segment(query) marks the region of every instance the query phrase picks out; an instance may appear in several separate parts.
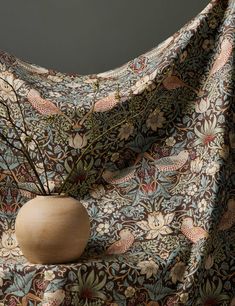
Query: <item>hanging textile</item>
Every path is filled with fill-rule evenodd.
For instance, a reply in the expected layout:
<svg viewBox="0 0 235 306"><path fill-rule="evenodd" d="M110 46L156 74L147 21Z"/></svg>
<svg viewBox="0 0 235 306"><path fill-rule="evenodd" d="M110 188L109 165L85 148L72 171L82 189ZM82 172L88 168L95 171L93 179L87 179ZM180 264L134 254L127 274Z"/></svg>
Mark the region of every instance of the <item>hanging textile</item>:
<svg viewBox="0 0 235 306"><path fill-rule="evenodd" d="M47 169L48 187L52 192L57 190L79 156L89 147L80 160L77 171L69 181L69 194L79 199L87 209L91 220L91 236L84 254L77 262L58 265L36 265L27 263L18 246L14 231L14 223L19 208L37 193L35 182L15 151L7 149L7 144L2 142L0 148L0 287L0 305L14 306L19 305L91 305L131 306L212 305L235 305L235 167L234 162L235 140L234 60L235 2L230 0L212 0L205 9L173 35L153 49L118 68L100 74L86 75L63 73L30 63L6 52L0 52L0 91L1 101L7 101L14 122L23 130L25 123L30 129L30 137L22 140L30 147L34 161L43 181L45 175L41 157L37 153L33 138L43 146L43 160ZM0 103L0 132L7 128L4 107ZM11 140L11 129L8 128L6 139Z"/></svg>

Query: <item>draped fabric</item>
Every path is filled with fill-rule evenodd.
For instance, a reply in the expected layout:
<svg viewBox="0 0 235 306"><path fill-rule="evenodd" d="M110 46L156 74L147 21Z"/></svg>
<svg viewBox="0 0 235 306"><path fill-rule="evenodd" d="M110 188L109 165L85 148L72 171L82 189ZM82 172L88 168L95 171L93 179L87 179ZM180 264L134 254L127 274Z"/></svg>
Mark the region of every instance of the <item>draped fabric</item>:
<svg viewBox="0 0 235 306"><path fill-rule="evenodd" d="M235 175L234 156L235 146L234 59L235 2L230 0L212 0L205 9L173 35L148 52L113 70L95 75L81 75L74 73L63 73L30 63L6 52L0 51L0 127L8 141L12 139L12 131L6 120L6 104L10 110L11 118L21 130L21 139L28 148L45 188L57 191L80 155L77 169L68 182L69 194L79 199L87 209L91 220L91 235L85 252L75 263L52 265L29 264L20 251L14 232L14 223L19 208L38 193L34 177L30 172L19 151L10 149L2 139L0 149L0 287L0 305L12 306L21 305L90 305L134 306L207 305L235 305ZM39 143L43 154L39 154L35 143Z"/></svg>

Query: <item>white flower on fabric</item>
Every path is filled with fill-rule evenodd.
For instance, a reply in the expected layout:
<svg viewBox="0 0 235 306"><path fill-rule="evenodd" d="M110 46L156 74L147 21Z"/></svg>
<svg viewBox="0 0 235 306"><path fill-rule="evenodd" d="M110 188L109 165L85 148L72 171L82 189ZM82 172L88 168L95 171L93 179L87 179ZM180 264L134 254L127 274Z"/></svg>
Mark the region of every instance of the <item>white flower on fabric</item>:
<svg viewBox="0 0 235 306"><path fill-rule="evenodd" d="M1 239L1 245L0 252L0 256L4 257L11 256L18 256L21 254L18 245L16 238L15 232L12 230L8 230L4 232L3 233Z"/></svg>
<svg viewBox="0 0 235 306"><path fill-rule="evenodd" d="M45 271L44 274L44 280L50 281L54 279L55 277L55 275L53 271L51 270L47 270L49 271Z"/></svg>
<svg viewBox="0 0 235 306"><path fill-rule="evenodd" d="M133 297L136 291L135 288L134 288L130 286L128 287L127 288L124 293L127 298L129 298Z"/></svg>
<svg viewBox="0 0 235 306"><path fill-rule="evenodd" d="M68 142L69 140L69 146L70 146L76 149L80 149L86 146L87 144L87 139L86 135L80 135L79 133L75 133L77 134L73 137L74 136L70 136Z"/></svg>
<svg viewBox="0 0 235 306"><path fill-rule="evenodd" d="M174 213L168 214L164 216L161 212L155 211L157 212L150 213L148 216L148 220L146 221L141 221L137 222L137 225L141 227L141 229L145 230L148 232L146 238L147 239L154 239L159 236L163 235L167 235L172 233L172 231L169 226L169 225L172 221L174 217Z"/></svg>
<svg viewBox="0 0 235 306"><path fill-rule="evenodd" d="M154 261L150 259L151 260L143 261L142 261L137 264L137 268L141 269L140 274L146 275L147 280L150 277L157 274L159 268L158 264L154 262Z"/></svg>
<svg viewBox="0 0 235 306"><path fill-rule="evenodd" d="M175 137L171 137L167 138L165 142L167 146L169 146L173 147L175 145L176 141L174 138Z"/></svg>
<svg viewBox="0 0 235 306"><path fill-rule="evenodd" d="M141 94L145 89L152 90L157 86L155 85L154 81L153 81L156 75L156 71L155 71L149 75L146 75L142 78L136 82L136 83L131 89L134 95Z"/></svg>
<svg viewBox="0 0 235 306"><path fill-rule="evenodd" d="M20 137L21 140L24 144L28 150L34 151L36 148L36 141L35 143L34 139L32 135L27 135L24 133L22 133Z"/></svg>
<svg viewBox="0 0 235 306"><path fill-rule="evenodd" d="M109 223L100 223L97 228L97 230L98 234L103 235L103 234L107 234L109 231L110 227Z"/></svg>
<svg viewBox="0 0 235 306"><path fill-rule="evenodd" d="M2 79L0 79L0 84L1 98L4 100L8 100L8 99L13 102L17 101L17 98L15 93L14 90L19 93L20 86L21 87L24 83L22 80L18 79L14 79L14 78L13 74L7 71L0 74L0 75ZM13 90L12 88L13 86Z"/></svg>
<svg viewBox="0 0 235 306"><path fill-rule="evenodd" d="M192 160L190 165L191 169L191 171L196 173L200 173L201 170L203 165L203 160L199 157L195 158L197 159Z"/></svg>
<svg viewBox="0 0 235 306"><path fill-rule="evenodd" d="M200 98L202 99L198 99L195 104L195 111L198 113L203 113L207 111L210 105L210 101L207 97L206 99Z"/></svg>
<svg viewBox="0 0 235 306"><path fill-rule="evenodd" d="M103 213L110 214L115 210L115 209L114 205L110 203L107 203L105 206L103 211L105 212Z"/></svg>
<svg viewBox="0 0 235 306"><path fill-rule="evenodd" d="M188 195L192 196L196 194L197 190L197 189L196 185L191 185L189 186L187 191Z"/></svg>
<svg viewBox="0 0 235 306"><path fill-rule="evenodd" d="M197 125L194 129L195 133L198 138L193 144L193 146L197 146L197 145L201 144L205 146L211 145L212 143L216 138L218 133L224 132L224 128L220 127L217 127L217 119L215 115L211 115L210 120L205 120L203 124L203 126L201 123Z"/></svg>
<svg viewBox="0 0 235 306"><path fill-rule="evenodd" d="M213 176L219 171L220 167L219 163L215 162L211 162L206 169L206 174L209 175Z"/></svg>
<svg viewBox="0 0 235 306"><path fill-rule="evenodd" d="M204 199L202 199L198 204L199 212L202 213L207 210L207 201Z"/></svg>

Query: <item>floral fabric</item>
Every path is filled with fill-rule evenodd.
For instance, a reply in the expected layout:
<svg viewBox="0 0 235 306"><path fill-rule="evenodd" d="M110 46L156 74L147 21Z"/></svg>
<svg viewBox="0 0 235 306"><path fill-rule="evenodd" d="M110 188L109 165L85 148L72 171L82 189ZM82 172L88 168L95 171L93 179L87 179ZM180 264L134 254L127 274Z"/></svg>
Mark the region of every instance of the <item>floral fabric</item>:
<svg viewBox="0 0 235 306"><path fill-rule="evenodd" d="M205 9L173 35L153 49L116 69L95 75L66 74L29 63L5 52L0 52L0 98L9 105L12 117L23 130L25 121L31 132L31 137L27 139L22 131L21 139L28 147L45 187L51 190L57 190L68 173L77 157L89 148L80 161L76 172L69 182L70 194L80 200L88 210L92 228L91 236L83 256L75 263L56 265L36 265L27 263L18 246L14 232L14 224L18 209L38 192L34 179L20 161L16 151L10 150L2 142L0 148L0 259L0 305L14 306L19 305L66 305L159 306L182 305L235 305L235 176L234 155L235 147L234 60L235 2L231 0L212 0ZM40 143L45 153L43 157L48 177L47 185L41 156L37 152L33 139ZM0 104L0 129L6 129L5 110ZM10 132L5 137L11 138ZM11 168L6 167L6 160ZM15 176L13 181L10 171Z"/></svg>

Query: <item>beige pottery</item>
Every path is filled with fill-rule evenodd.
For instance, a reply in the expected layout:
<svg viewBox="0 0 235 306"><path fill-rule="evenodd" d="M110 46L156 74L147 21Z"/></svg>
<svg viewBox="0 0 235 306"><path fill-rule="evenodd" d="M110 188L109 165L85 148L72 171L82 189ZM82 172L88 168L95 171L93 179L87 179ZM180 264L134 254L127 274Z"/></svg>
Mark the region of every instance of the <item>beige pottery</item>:
<svg viewBox="0 0 235 306"><path fill-rule="evenodd" d="M15 225L16 237L23 254L31 263L48 264L64 263L69 262L76 261L83 252L87 244L90 233L90 223L88 214L84 206L78 201L71 197L60 195L51 195L49 196L37 196L22 206L17 216Z"/></svg>

